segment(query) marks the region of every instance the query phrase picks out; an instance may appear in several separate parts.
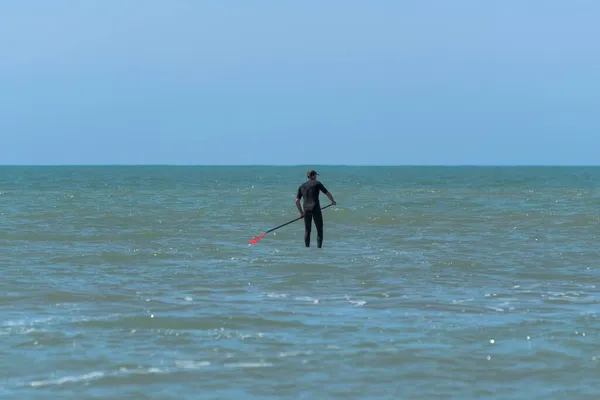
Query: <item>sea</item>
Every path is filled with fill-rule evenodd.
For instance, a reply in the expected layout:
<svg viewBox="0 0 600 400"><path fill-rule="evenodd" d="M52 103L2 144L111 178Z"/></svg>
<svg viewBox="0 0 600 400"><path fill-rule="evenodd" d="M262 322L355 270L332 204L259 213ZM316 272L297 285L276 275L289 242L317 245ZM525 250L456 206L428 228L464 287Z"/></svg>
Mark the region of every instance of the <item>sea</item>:
<svg viewBox="0 0 600 400"><path fill-rule="evenodd" d="M458 399L600 399L600 247L600 167L416 167L318 166L0 166L0 389L1 399ZM311 247L304 247L304 224L300 219L273 230L252 246L250 239L300 217L293 200L308 168L314 168L338 204L323 210L324 226L323 248L316 247L316 228L311 229ZM331 203L321 194L321 207Z"/></svg>

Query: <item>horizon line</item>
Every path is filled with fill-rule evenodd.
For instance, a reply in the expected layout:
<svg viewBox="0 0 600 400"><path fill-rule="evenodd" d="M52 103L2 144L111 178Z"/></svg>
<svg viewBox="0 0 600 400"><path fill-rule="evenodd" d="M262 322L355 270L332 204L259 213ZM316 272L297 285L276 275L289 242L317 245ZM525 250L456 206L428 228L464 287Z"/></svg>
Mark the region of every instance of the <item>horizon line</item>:
<svg viewBox="0 0 600 400"><path fill-rule="evenodd" d="M463 168L468 167L489 167L493 168L504 167L600 167L600 164L467 164L383 164L321 164L317 163L313 164L216 164L157 163L155 164L121 163L91 163L87 164L67 163L54 163L50 164L0 164L0 167L233 167L237 168L252 167L272 167L293 168L304 167L302 168L335 167L361 167L374 168L397 167L459 167Z"/></svg>

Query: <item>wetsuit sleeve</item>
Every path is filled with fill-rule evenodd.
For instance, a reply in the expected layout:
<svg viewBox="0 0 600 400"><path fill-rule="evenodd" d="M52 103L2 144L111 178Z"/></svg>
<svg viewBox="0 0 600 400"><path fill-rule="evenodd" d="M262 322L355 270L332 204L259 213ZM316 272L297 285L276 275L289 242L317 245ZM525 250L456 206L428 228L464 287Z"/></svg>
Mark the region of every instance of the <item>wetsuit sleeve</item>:
<svg viewBox="0 0 600 400"><path fill-rule="evenodd" d="M319 183L319 188L325 195L326 193L327 195L328 191L322 183Z"/></svg>
<svg viewBox="0 0 600 400"><path fill-rule="evenodd" d="M298 199L302 198L301 187L298 187L296 198Z"/></svg>

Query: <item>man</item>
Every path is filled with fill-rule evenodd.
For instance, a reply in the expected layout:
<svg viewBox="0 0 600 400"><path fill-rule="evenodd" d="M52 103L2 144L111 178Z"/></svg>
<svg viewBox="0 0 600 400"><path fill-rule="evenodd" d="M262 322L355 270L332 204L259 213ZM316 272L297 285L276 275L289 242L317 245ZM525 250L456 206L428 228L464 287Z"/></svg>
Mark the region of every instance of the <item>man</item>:
<svg viewBox="0 0 600 400"><path fill-rule="evenodd" d="M317 247L321 249L323 238L323 221L319 198L319 192L322 192L331 200L332 206L337 204L332 195L317 178L318 173L312 169L307 172L307 181L298 187L295 203L300 213L301 217L304 217L305 227L304 241L306 247L310 247L310 238L312 222L314 220L317 231ZM304 198L303 208L300 206L300 198Z"/></svg>

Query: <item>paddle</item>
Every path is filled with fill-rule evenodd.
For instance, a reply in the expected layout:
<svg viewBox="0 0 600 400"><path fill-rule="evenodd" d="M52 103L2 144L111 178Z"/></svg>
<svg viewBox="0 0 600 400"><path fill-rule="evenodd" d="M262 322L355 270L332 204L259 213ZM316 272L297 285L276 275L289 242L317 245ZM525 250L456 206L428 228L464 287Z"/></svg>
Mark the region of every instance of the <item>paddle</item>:
<svg viewBox="0 0 600 400"><path fill-rule="evenodd" d="M249 245L255 244L259 241L267 234L275 230L292 223L299 220L303 218L302 216L295 219L271 229L258 236L254 238L249 241ZM326 206L321 208L321 210L323 210L333 205L334 204L330 204Z"/></svg>

